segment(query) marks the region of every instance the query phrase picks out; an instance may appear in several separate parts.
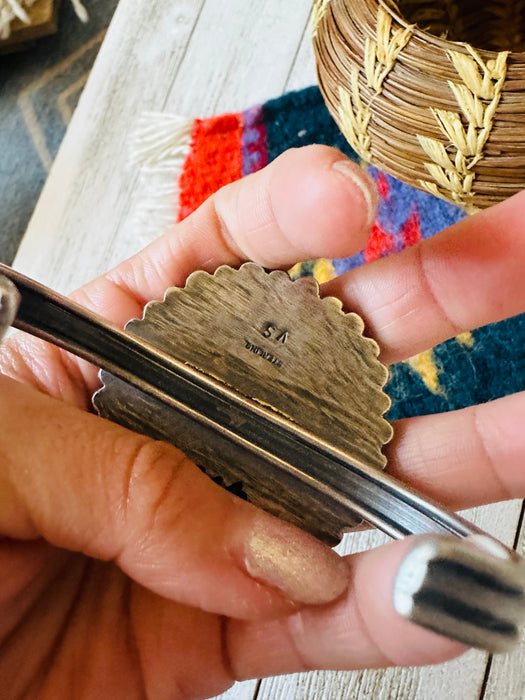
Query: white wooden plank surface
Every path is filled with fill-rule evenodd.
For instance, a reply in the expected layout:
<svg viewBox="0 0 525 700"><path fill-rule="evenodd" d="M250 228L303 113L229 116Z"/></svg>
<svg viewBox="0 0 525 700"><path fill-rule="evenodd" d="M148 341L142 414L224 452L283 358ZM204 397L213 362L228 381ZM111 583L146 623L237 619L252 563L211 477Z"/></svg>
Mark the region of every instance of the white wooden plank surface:
<svg viewBox="0 0 525 700"><path fill-rule="evenodd" d="M496 656L492 661L488 678L484 700L523 700L525 696L525 640L522 636L520 647L511 654ZM525 556L525 524L522 523L517 549L521 554Z"/></svg>
<svg viewBox="0 0 525 700"><path fill-rule="evenodd" d="M133 199L137 189L136 174L129 164L127 145L139 114L148 110L164 110L190 116L204 116L227 110L238 110L282 93L308 17L308 0L290 0L284 4L271 0L258 3L257 13L248 9L245 0L217 1L188 0L147 2L143 0L122 0L116 14L43 193L18 254L16 264L46 283L52 281L62 291L70 290L137 250L137 238L133 232ZM81 269L68 262L83 260ZM304 81L312 83L315 78L313 71Z"/></svg>
<svg viewBox="0 0 525 700"><path fill-rule="evenodd" d="M145 110L164 110L189 116L206 116L223 111L239 110L290 90L307 86L315 82L315 67L306 29L310 0L261 0L257 3L234 0L121 0L94 68L15 261L15 267L66 293L124 258L140 247L133 223L133 203L138 191L137 173L128 163L127 146L137 116ZM521 700L525 697L522 671L525 648L493 660L485 687L486 654L471 651L461 659L433 668L339 673L323 672L264 680L258 692L258 699L309 700L317 699L440 700L474 700L478 698ZM471 515L475 522L509 544L514 540L521 504L515 502L477 510ZM256 693L257 681L240 683L222 697L229 700L251 700ZM364 533L345 539L346 550L362 548L382 539L376 534Z"/></svg>
<svg viewBox="0 0 525 700"><path fill-rule="evenodd" d="M267 679L262 682L258 700L297 700L322 698L328 700L441 700L472 700L480 697L487 663L487 653L472 650L459 659L441 665L419 668L345 672L319 672L281 678ZM499 505L471 510L464 515L491 534L495 534L508 544L512 544L521 508L521 502L512 502L503 508ZM373 546L385 541L381 535L364 533L345 541L345 551L350 552ZM507 663L513 667L515 656L506 655ZM501 699L514 696L493 695Z"/></svg>

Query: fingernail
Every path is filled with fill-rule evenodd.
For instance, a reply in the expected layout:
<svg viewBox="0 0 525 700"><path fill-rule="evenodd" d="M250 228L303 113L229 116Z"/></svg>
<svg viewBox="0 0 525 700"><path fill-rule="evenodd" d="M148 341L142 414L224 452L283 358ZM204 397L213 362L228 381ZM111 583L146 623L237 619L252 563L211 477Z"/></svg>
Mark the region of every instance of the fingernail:
<svg viewBox="0 0 525 700"><path fill-rule="evenodd" d="M467 645L495 652L508 650L518 639L518 626L525 616L525 571L523 561L509 553L508 556L493 556L488 547L481 546L474 540L442 536L430 536L419 540L402 562L394 582L394 608L405 618L419 625Z"/></svg>
<svg viewBox="0 0 525 700"><path fill-rule="evenodd" d="M354 184L360 191L363 197L364 203L366 210L366 226L370 227L375 218L376 212L376 205L377 195L375 185L369 176L363 170L358 168L355 164L347 160L339 160L334 163L332 167L342 174Z"/></svg>
<svg viewBox="0 0 525 700"><path fill-rule="evenodd" d="M258 515L256 519L245 549L245 565L249 574L260 582L278 589L292 600L306 604L316 605L326 603L336 599L346 590L349 582L348 568L344 560L328 547L307 534L285 523L266 516Z"/></svg>

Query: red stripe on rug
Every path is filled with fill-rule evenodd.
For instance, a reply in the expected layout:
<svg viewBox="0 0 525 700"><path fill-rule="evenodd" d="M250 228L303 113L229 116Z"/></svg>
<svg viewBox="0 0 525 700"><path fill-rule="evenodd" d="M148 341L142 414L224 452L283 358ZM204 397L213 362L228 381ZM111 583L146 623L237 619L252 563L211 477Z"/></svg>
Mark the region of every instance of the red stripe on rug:
<svg viewBox="0 0 525 700"><path fill-rule="evenodd" d="M409 216L402 226L401 229L401 234L404 245L404 247L409 247L418 243L421 239L421 233L419 215L417 210L414 210Z"/></svg>
<svg viewBox="0 0 525 700"><path fill-rule="evenodd" d="M242 177L242 140L243 124L242 113L232 113L206 119L196 119L191 137L190 152L185 161L179 180L179 206L178 221L182 220L202 204L207 198L221 187Z"/></svg>
<svg viewBox="0 0 525 700"><path fill-rule="evenodd" d="M386 255L395 251L394 236L383 230L383 229L376 219L372 227L368 243L365 252L365 261L369 262Z"/></svg>

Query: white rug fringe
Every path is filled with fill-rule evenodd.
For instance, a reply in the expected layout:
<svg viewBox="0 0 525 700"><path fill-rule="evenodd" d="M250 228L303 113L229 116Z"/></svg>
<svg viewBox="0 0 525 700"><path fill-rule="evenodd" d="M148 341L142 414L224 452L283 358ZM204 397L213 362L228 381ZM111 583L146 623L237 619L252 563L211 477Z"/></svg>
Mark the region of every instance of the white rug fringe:
<svg viewBox="0 0 525 700"><path fill-rule="evenodd" d="M194 120L164 113L146 112L141 117L130 146L130 155L132 164L140 166L139 189L136 200L134 216L134 222L142 245L146 245L163 233L177 221L179 195L178 182L184 162L190 151L191 136Z"/></svg>
<svg viewBox="0 0 525 700"><path fill-rule="evenodd" d="M10 36L11 30L11 24L16 18L24 23L29 25L31 22L26 10L34 4L37 0L0 0L0 39L6 39ZM88 12L80 0L70 0L77 15L82 22L87 22L89 18Z"/></svg>
<svg viewBox="0 0 525 700"><path fill-rule="evenodd" d="M0 39L5 39L10 36L11 24L14 19L18 19L24 23L29 24L30 20L24 8L30 7L37 0L0 0Z"/></svg>
<svg viewBox="0 0 525 700"><path fill-rule="evenodd" d="M89 15L86 9L80 0L70 0L77 15L82 22L87 23L89 19Z"/></svg>

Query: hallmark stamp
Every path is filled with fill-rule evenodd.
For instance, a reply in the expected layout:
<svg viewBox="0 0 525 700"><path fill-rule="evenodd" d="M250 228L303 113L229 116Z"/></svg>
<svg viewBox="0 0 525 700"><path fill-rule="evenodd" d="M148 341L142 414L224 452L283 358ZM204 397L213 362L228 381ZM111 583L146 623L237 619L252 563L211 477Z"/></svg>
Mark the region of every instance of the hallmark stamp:
<svg viewBox="0 0 525 700"><path fill-rule="evenodd" d="M261 357L277 367L282 367L283 363L280 359L260 346L245 340L245 348L251 352Z"/></svg>

